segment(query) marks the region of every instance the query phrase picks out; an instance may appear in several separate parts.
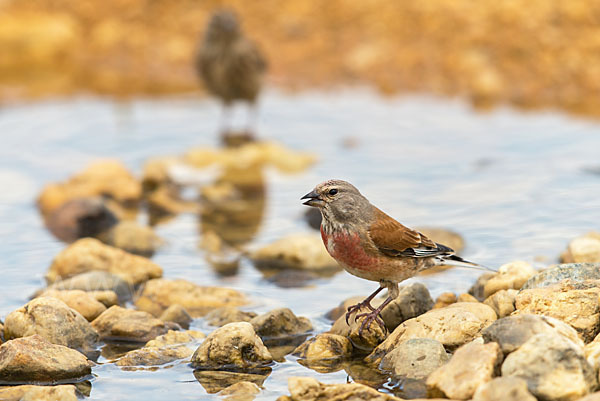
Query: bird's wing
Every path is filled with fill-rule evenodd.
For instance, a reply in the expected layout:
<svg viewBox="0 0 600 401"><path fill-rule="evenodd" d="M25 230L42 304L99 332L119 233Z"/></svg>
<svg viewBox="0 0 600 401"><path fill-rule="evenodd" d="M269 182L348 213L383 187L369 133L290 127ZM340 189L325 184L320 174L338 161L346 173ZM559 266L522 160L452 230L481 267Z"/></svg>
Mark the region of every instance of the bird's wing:
<svg viewBox="0 0 600 401"><path fill-rule="evenodd" d="M434 242L422 234L403 225L380 210L375 207L375 219L369 230L369 235L374 244L380 251L389 256L413 257L422 258L449 254L453 252L451 248Z"/></svg>
<svg viewBox="0 0 600 401"><path fill-rule="evenodd" d="M255 42L248 40L243 40L238 42L237 48L235 54L236 58L235 62L239 65L239 68L260 72L266 71L267 67L267 62L261 51Z"/></svg>

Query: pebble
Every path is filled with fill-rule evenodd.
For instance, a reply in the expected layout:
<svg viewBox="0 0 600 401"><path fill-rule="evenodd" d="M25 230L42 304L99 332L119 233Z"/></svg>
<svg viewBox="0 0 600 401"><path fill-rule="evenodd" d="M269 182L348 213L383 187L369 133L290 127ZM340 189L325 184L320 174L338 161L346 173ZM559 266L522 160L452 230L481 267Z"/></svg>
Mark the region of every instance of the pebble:
<svg viewBox="0 0 600 401"><path fill-rule="evenodd" d="M66 384L62 385L45 386L33 385L27 385L13 386L0 388L0 400L7 401L79 401L78 392L75 386L70 384Z"/></svg>
<svg viewBox="0 0 600 401"><path fill-rule="evenodd" d="M561 262L566 263L600 263L600 232L591 232L580 237L573 239L569 244L566 250L561 255Z"/></svg>
<svg viewBox="0 0 600 401"><path fill-rule="evenodd" d="M293 351L293 354L310 363L314 362L323 363L337 362L349 358L352 353L352 344L346 337L329 333L323 333L315 336L304 342Z"/></svg>
<svg viewBox="0 0 600 401"><path fill-rule="evenodd" d="M508 316L515 311L515 301L518 291L514 289L509 289L507 290L501 290L497 292L485 299L484 303L492 308L496 313L499 318Z"/></svg>
<svg viewBox="0 0 600 401"><path fill-rule="evenodd" d="M434 371L441 366L447 363L450 357L446 352L442 344L438 341L427 338L414 338L400 344L386 355L383 359L380 365L380 369L392 372L395 377L400 378L405 378L417 380L424 380Z"/></svg>
<svg viewBox="0 0 600 401"><path fill-rule="evenodd" d="M259 335L264 342L269 340L278 339L284 339L304 334L312 330L312 325L309 319L302 317L298 317L288 308L279 308L253 318L250 321L257 335Z"/></svg>
<svg viewBox="0 0 600 401"><path fill-rule="evenodd" d="M132 297L134 290L133 286L117 275L104 271L88 271L60 281L57 281L48 286L47 290L74 290L76 289L88 292L95 293L99 291L110 291L116 294L118 298L118 302L124 302ZM98 300L104 304L109 307L117 303L110 294L97 294L102 298ZM106 305L106 301L113 304L111 305Z"/></svg>
<svg viewBox="0 0 600 401"><path fill-rule="evenodd" d="M71 242L84 237L95 237L108 230L118 223L118 219L112 211L101 198L77 198L66 202L51 212L49 216L45 219L46 226L53 235L59 239L66 242Z"/></svg>
<svg viewBox="0 0 600 401"><path fill-rule="evenodd" d="M160 315L159 319L168 322L172 322L177 324L184 329L188 329L193 319L192 318L185 308L180 305L176 304L172 304Z"/></svg>
<svg viewBox="0 0 600 401"><path fill-rule="evenodd" d="M80 313L87 321L92 321L103 312L106 310L106 306L95 298L92 294L79 290L46 290L39 297L49 297L58 299L64 302L66 305Z"/></svg>
<svg viewBox="0 0 600 401"><path fill-rule="evenodd" d="M117 306L113 306L108 309L92 322L92 326L96 329L102 339L106 341L123 341L146 342L160 335L165 334L169 330L170 326L146 312L127 309Z"/></svg>
<svg viewBox="0 0 600 401"><path fill-rule="evenodd" d="M525 380L515 377L497 377L486 383L479 386L473 397L472 401L538 401L527 389L527 383Z"/></svg>
<svg viewBox="0 0 600 401"><path fill-rule="evenodd" d="M230 306L216 309L208 313L205 317L208 324L219 327L229 323L247 321L245 322L249 322L253 318L257 316L257 314L253 312L242 311L236 307Z"/></svg>

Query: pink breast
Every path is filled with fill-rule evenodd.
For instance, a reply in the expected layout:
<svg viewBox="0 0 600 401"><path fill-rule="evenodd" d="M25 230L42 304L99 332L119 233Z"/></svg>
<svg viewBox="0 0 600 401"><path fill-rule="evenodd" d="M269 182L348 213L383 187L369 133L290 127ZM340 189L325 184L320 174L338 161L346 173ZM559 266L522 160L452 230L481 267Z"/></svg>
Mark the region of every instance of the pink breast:
<svg viewBox="0 0 600 401"><path fill-rule="evenodd" d="M377 262L376 258L371 256L366 253L360 243L360 237L356 234L350 234L344 233L342 234L336 234L332 235L327 238L324 235L324 242L331 256L339 262L356 269L366 269L372 267ZM327 246L329 240L331 244Z"/></svg>

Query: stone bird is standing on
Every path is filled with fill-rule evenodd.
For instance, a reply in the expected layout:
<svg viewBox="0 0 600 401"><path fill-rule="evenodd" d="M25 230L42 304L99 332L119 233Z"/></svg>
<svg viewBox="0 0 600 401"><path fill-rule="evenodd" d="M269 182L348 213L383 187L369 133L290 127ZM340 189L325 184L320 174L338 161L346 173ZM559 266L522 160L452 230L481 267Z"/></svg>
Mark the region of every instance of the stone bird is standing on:
<svg viewBox="0 0 600 401"><path fill-rule="evenodd" d="M249 113L247 130L251 129L250 117L255 118L255 102L258 96L267 64L263 56L255 43L245 37L235 14L227 10L221 10L214 13L209 23L197 55L196 64L197 71L209 92L220 99L223 105L223 114L222 131L228 130L230 109L234 101L245 101L249 103L252 109Z"/></svg>
<svg viewBox="0 0 600 401"><path fill-rule="evenodd" d="M420 271L437 265L450 264L483 267L454 255L451 248L431 241L425 235L406 227L374 206L350 183L340 180L329 180L318 185L301 199L308 199L304 204L318 208L322 214L321 233L322 239L329 254L348 272L361 278L379 282L380 287L362 302L348 308L345 320L365 306L370 312L355 315L355 320L361 317L365 317L359 330L359 334L375 320L384 327L384 323L379 316L381 311L399 295L398 283L416 275ZM384 288L388 288L388 297L378 308L374 308L369 302Z"/></svg>

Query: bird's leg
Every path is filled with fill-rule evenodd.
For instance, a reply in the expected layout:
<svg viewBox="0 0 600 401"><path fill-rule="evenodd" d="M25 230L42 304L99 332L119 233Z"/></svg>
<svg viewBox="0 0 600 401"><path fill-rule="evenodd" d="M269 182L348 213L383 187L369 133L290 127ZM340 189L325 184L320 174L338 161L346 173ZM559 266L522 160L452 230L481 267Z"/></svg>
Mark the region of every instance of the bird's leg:
<svg viewBox="0 0 600 401"><path fill-rule="evenodd" d="M350 316L354 313L358 312L361 308L366 307L373 312L375 309L370 303L375 296L385 288L384 286L380 286L378 289L361 302L355 305L348 307L346 315L346 322L349 326L348 320Z"/></svg>
<svg viewBox="0 0 600 401"><path fill-rule="evenodd" d="M366 313L359 314L355 316L355 320L361 317L365 317L359 329L358 333L360 337L362 337L362 333L365 327L368 329L372 322L375 321L383 328L385 328L385 324L380 315L381 311L391 302L396 299L399 293L398 284L393 282L390 282L382 280L380 290L384 286L388 288L388 296L384 302L378 307L370 312Z"/></svg>

